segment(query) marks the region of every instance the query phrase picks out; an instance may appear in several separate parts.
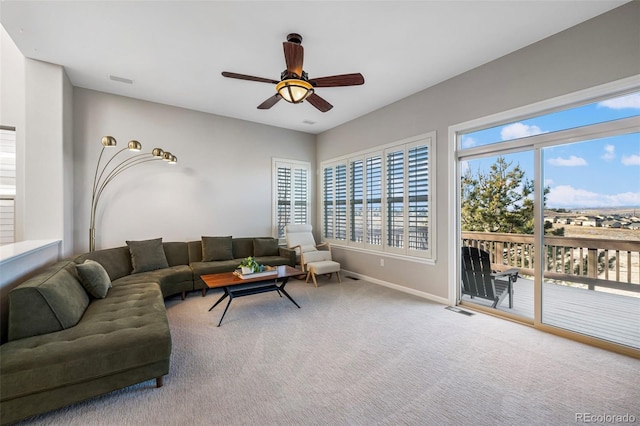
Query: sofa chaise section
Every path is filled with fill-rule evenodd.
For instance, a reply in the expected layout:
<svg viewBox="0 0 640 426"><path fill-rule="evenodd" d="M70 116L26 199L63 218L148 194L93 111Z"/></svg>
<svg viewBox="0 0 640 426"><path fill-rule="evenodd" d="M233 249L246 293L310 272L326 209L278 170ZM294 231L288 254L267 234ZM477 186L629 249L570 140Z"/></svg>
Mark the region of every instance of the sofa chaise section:
<svg viewBox="0 0 640 426"><path fill-rule="evenodd" d="M170 372L171 338L162 294L158 285L154 283L113 284L104 299L87 299L83 310L84 301L79 290L81 285L74 275L75 263L61 261L9 292L10 341L0 346L0 368L2 385L0 389L1 423L6 424L154 378L157 386L162 386L162 377ZM73 312L65 312L60 301L62 297L69 299ZM44 320L50 322L57 331L43 330L38 323ZM73 324L81 309L80 318ZM65 321L51 320L58 317Z"/></svg>

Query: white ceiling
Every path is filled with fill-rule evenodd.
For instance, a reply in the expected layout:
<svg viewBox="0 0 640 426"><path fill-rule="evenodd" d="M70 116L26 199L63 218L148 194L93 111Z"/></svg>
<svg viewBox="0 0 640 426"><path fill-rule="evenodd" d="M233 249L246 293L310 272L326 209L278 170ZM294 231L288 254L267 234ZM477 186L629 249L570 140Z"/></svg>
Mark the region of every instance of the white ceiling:
<svg viewBox="0 0 640 426"><path fill-rule="evenodd" d="M0 4L0 18L3 26L26 57L62 65L75 86L311 133L319 133L384 106L619 6L627 1L352 1L289 1L23 1L3 0ZM282 43L291 32L302 34L305 51L304 68L311 78L359 71L366 78L363 86L317 89L316 93L335 106L328 113L321 113L307 103L295 105L281 101L269 110L258 110L256 106L275 93L274 85L223 78L220 72L227 71L279 80L280 72L285 68ZM133 85L112 81L110 75L133 80Z"/></svg>

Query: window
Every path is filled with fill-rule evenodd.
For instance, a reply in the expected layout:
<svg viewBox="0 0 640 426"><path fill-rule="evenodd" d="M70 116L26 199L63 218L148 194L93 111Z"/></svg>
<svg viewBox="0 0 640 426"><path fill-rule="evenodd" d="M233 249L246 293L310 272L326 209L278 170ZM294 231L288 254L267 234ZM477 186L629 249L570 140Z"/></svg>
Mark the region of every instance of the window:
<svg viewBox="0 0 640 426"><path fill-rule="evenodd" d="M273 162L274 212L274 235L281 239L285 238L285 226L288 224L302 224L309 223L309 213L310 163L306 162L300 162L292 160L274 159Z"/></svg>
<svg viewBox="0 0 640 426"><path fill-rule="evenodd" d="M431 257L432 237L432 221L429 203L432 172L428 166L435 132L396 143L326 162L322 164L323 237L336 244L415 257Z"/></svg>
<svg viewBox="0 0 640 426"><path fill-rule="evenodd" d="M15 128L12 127L0 126L0 245L9 244L15 242L15 207L16 185L16 145Z"/></svg>

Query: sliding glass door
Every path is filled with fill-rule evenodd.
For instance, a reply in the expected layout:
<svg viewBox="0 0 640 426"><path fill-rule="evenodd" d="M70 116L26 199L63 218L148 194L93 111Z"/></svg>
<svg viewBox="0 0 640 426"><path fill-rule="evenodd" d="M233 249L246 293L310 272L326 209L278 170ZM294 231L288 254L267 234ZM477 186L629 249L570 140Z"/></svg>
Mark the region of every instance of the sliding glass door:
<svg viewBox="0 0 640 426"><path fill-rule="evenodd" d="M542 323L623 345L640 348L640 210L640 133L632 133L612 137L558 145L542 148L543 181L548 185L544 218L544 228L553 232L544 232L544 265L542 283Z"/></svg>
<svg viewBox="0 0 640 426"><path fill-rule="evenodd" d="M533 261L534 217L534 158L532 150L515 153L503 153L486 157L472 157L461 160L461 202L460 206L461 252L468 251L467 247L475 248L487 255L490 265L490 275L479 273L472 259L463 265L461 301L485 307L493 307L496 297L500 297L500 285L509 280L509 276L500 273L517 268L518 276L515 282L507 283L513 287L502 290L508 292L492 309L534 320L534 265Z"/></svg>
<svg viewBox="0 0 640 426"><path fill-rule="evenodd" d="M458 193L457 201L459 238L456 250L456 299L460 304L521 320L537 327L603 346L618 348L622 352L640 349L640 92L631 93L513 122L485 127L475 122L465 124L473 131L458 131L456 158ZM510 282L509 292L503 299L498 297L504 288L505 271L518 270L518 279ZM490 270L486 274L480 254L477 261L472 256L484 251ZM482 281L491 281L489 290L481 285Z"/></svg>

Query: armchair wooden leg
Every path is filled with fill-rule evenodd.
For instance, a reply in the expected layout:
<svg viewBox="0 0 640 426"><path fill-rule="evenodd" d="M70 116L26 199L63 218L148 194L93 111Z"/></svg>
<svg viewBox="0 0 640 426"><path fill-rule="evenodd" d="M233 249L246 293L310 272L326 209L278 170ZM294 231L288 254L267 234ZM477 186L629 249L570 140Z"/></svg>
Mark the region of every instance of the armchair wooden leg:
<svg viewBox="0 0 640 426"><path fill-rule="evenodd" d="M340 284L342 282L341 279L340 272L338 271L337 270L336 274L338 278Z"/></svg>
<svg viewBox="0 0 640 426"><path fill-rule="evenodd" d="M311 271L307 272L306 279L305 283L308 283L309 281L310 275L311 277L311 272L309 272Z"/></svg>
<svg viewBox="0 0 640 426"><path fill-rule="evenodd" d="M311 273L312 277L315 287L318 287L316 279L316 275L313 273Z"/></svg>

